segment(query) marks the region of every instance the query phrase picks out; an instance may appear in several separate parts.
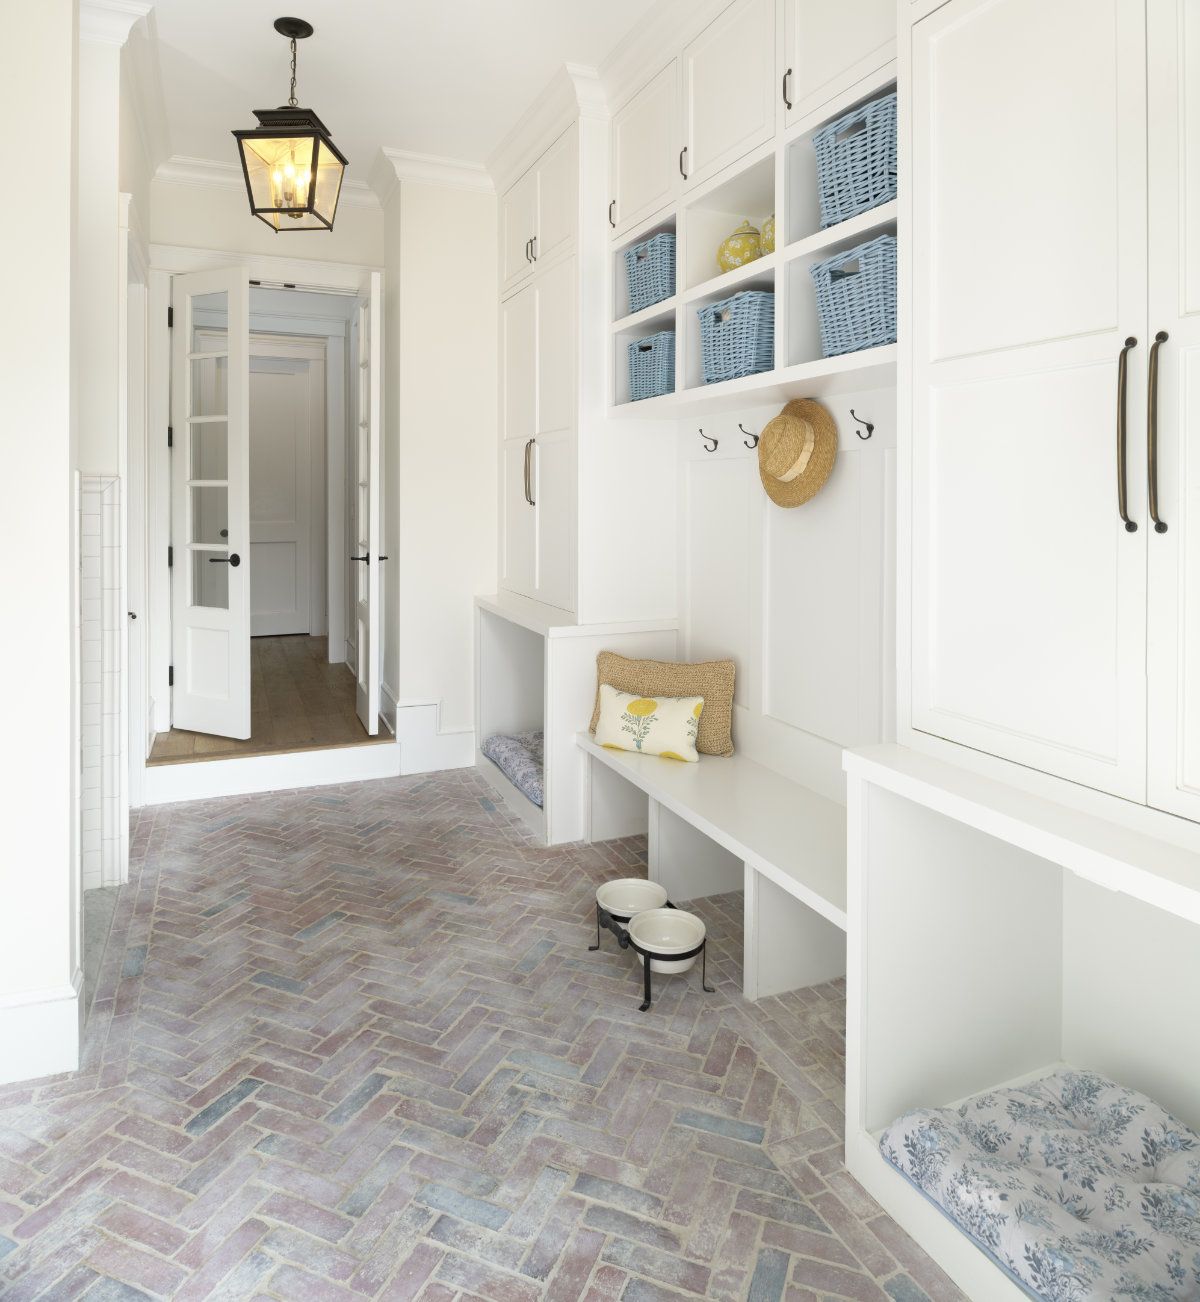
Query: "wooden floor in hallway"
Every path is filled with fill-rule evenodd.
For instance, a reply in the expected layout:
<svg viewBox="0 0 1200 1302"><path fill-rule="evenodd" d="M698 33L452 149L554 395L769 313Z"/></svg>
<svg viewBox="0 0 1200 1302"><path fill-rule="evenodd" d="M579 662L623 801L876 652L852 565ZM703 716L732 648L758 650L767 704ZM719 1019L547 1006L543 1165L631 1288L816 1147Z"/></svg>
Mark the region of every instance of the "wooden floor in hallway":
<svg viewBox="0 0 1200 1302"><path fill-rule="evenodd" d="M251 738L242 741L179 729L157 735L148 765L172 764L391 742L393 737L380 720L378 735L369 736L356 714L356 684L349 665L327 663L327 638L304 635L255 637L251 641Z"/></svg>
<svg viewBox="0 0 1200 1302"><path fill-rule="evenodd" d="M131 880L120 892L77 1073L0 1087L0 1294L6 1302L711 1302L961 1302L961 1294L847 1173L842 1160L845 991L841 982L748 1003L741 996L741 893L694 901L708 928L707 976L714 992L702 991L699 970L658 978L646 1013L636 957L606 932L596 952L595 887L609 878L645 874L645 839L541 848L471 769L288 792L146 807L131 822Z"/></svg>

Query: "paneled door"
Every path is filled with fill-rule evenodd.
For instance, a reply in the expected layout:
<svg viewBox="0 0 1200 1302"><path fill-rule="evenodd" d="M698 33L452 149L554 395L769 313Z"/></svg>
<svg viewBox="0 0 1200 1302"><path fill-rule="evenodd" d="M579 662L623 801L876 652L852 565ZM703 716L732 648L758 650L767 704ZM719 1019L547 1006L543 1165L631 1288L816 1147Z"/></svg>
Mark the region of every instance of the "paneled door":
<svg viewBox="0 0 1200 1302"><path fill-rule="evenodd" d="M912 727L1133 800L1145 800L1146 686L1145 614L1147 547L1155 545L1145 512L1146 220L1145 30L1143 5L1122 0L952 0L914 28L911 292ZM1122 397L1126 423L1124 446L1118 438Z"/></svg>
<svg viewBox="0 0 1200 1302"><path fill-rule="evenodd" d="M1149 653L1148 804L1200 821L1200 157L1200 5L1193 0L1151 0L1148 5L1149 201L1149 329L1151 340L1164 333L1158 348L1157 391L1156 507L1161 531L1151 521L1146 538L1149 556ZM1139 422L1149 422L1149 410L1138 413Z"/></svg>
<svg viewBox="0 0 1200 1302"><path fill-rule="evenodd" d="M172 589L173 727L244 740L250 736L249 425L249 285L244 270L231 268L173 278L172 426L175 434L172 461Z"/></svg>
<svg viewBox="0 0 1200 1302"><path fill-rule="evenodd" d="M351 558L356 628L356 712L370 736L378 735L380 698L380 568L381 530L380 503L381 449L381 347L380 318L382 302L380 273L372 273L370 294L359 298L357 328L358 350L355 413L355 471L353 521L354 553Z"/></svg>

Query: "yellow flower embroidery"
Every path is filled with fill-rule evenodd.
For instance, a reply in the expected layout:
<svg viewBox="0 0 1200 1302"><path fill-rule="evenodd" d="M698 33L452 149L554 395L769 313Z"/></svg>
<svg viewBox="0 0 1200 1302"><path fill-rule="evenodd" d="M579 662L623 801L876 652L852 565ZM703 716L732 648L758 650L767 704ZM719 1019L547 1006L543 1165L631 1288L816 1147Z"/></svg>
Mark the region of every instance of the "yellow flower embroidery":
<svg viewBox="0 0 1200 1302"><path fill-rule="evenodd" d="M646 698L639 698L631 702L626 708L627 712L639 717L643 717L652 714L657 708L657 701Z"/></svg>

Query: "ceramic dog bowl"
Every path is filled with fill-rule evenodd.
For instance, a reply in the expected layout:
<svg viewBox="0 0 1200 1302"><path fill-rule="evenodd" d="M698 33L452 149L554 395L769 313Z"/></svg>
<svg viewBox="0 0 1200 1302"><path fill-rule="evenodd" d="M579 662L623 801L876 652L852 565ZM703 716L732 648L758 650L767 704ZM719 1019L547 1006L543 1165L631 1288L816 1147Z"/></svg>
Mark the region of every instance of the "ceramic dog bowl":
<svg viewBox="0 0 1200 1302"><path fill-rule="evenodd" d="M696 955L680 960L671 959L669 955L683 953L697 948L705 938L705 925L697 915L682 910L663 908L652 908L634 915L627 924L630 938L636 945L650 953L650 964L652 972L673 973L686 971L694 964Z"/></svg>
<svg viewBox="0 0 1200 1302"><path fill-rule="evenodd" d="M621 922L642 911L661 909L667 902L667 892L661 885L643 879L615 879L604 883L596 889L596 899L601 908Z"/></svg>

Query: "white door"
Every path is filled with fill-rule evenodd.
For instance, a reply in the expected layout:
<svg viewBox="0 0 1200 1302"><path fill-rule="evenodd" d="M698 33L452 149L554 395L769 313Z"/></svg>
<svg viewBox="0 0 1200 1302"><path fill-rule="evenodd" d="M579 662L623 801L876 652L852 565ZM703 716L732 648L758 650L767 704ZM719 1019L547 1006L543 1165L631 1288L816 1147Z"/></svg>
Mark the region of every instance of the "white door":
<svg viewBox="0 0 1200 1302"><path fill-rule="evenodd" d="M1200 821L1200 157L1200 7L1192 0L1151 0L1148 8L1149 180L1150 190L1149 333L1166 335L1159 348L1157 385L1158 411L1157 506L1163 532L1149 528L1149 648L1148 801L1153 806ZM1148 412L1138 412L1139 425L1148 420Z"/></svg>
<svg viewBox="0 0 1200 1302"><path fill-rule="evenodd" d="M505 439L501 446L501 491L500 586L506 590L530 598L535 596L536 582L535 561L536 539L536 495L534 481L534 438Z"/></svg>
<svg viewBox="0 0 1200 1302"><path fill-rule="evenodd" d="M352 533L355 550L351 558L356 628L356 712L370 736L378 735L380 696L380 560L381 527L380 510L381 442L381 276L372 272L370 296L360 297L358 309L358 368L356 401L355 460L355 486Z"/></svg>
<svg viewBox="0 0 1200 1302"><path fill-rule="evenodd" d="M175 277L173 282L172 471L172 568L173 727L244 740L250 736L249 427L249 286L243 269L221 270Z"/></svg>
<svg viewBox="0 0 1200 1302"><path fill-rule="evenodd" d="M953 0L914 29L912 179L912 722L918 729L1131 799L1145 799L1145 580L1148 531L1144 501L1145 324L1145 42L1142 6L1125 0ZM1117 400L1122 355L1127 361L1127 528L1118 510Z"/></svg>
<svg viewBox="0 0 1200 1302"><path fill-rule="evenodd" d="M572 126L544 153L537 166L537 215L531 251L535 265L546 261L572 244L576 236L578 201L578 127Z"/></svg>
<svg viewBox="0 0 1200 1302"><path fill-rule="evenodd" d="M536 503L534 514L535 542L535 577L534 594L539 601L569 611L574 609L574 585L575 559L574 458L575 440L571 429L548 435L540 435L531 442L530 477L531 495Z"/></svg>
<svg viewBox="0 0 1200 1302"><path fill-rule="evenodd" d="M700 183L774 135L778 85L775 68L775 7L772 0L736 0L684 49L683 68L686 155L681 164L688 187Z"/></svg>
<svg viewBox="0 0 1200 1302"><path fill-rule="evenodd" d="M536 230L537 198L537 168L531 168L502 197L500 205L500 234L502 269L502 288L507 288L531 272L533 267L532 242Z"/></svg>
<svg viewBox="0 0 1200 1302"><path fill-rule="evenodd" d="M787 124L793 123L889 62L896 53L896 6L893 0L856 0L852 3L829 4L828 0L786 0L786 41L780 82Z"/></svg>
<svg viewBox="0 0 1200 1302"><path fill-rule="evenodd" d="M618 234L632 227L673 202L678 192L681 179L677 158L680 147L678 61L674 59L614 115L612 126L612 172L614 192L609 214L610 225Z"/></svg>
<svg viewBox="0 0 1200 1302"><path fill-rule="evenodd" d="M306 634L313 630L314 602L313 587L314 511L313 472L323 464L324 400L324 365L320 359L287 355L304 347L255 341L250 364L250 506L251 622L252 636Z"/></svg>

